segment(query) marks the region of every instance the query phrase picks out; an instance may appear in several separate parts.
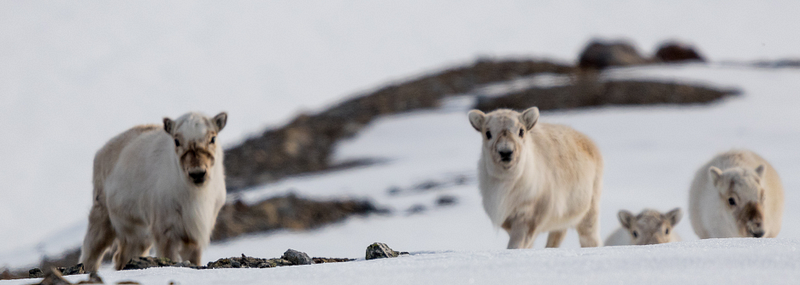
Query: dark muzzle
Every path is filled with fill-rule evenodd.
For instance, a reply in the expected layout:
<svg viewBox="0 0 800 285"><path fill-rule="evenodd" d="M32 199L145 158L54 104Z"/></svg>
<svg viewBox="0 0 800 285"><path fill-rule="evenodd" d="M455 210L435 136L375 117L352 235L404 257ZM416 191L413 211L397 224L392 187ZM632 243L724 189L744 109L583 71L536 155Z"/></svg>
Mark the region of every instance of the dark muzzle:
<svg viewBox="0 0 800 285"><path fill-rule="evenodd" d="M205 182L206 178L206 172L205 170L202 170L198 171L190 172L189 175L193 182L193 183L197 184L201 184Z"/></svg>

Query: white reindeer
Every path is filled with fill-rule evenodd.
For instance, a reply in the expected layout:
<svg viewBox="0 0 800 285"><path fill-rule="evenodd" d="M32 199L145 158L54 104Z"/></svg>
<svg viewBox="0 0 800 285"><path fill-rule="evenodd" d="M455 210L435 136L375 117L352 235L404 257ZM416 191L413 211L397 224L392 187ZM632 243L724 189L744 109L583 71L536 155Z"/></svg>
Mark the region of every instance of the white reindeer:
<svg viewBox="0 0 800 285"><path fill-rule="evenodd" d="M212 118L193 112L184 115L174 121L164 117L163 127L156 125L137 126L111 139L95 155L93 177L94 191L94 201L89 217L89 227L85 236L80 259L87 271L95 271L99 268L102 256L113 242L117 250L114 255L115 268L120 271L131 258L147 255L154 242L157 256L170 258L175 261L189 260L194 264L200 264L202 250L208 243L218 212L225 202L226 192L223 165L223 151L216 135L226 126L227 114L223 112Z"/></svg>
<svg viewBox="0 0 800 285"><path fill-rule="evenodd" d="M478 166L479 187L482 195L484 208L493 224L506 230L510 236L508 248L530 248L539 233L549 232L547 247L559 247L568 228L573 227L577 229L581 246L586 247L600 246L599 227L599 204L601 192L603 165L600 151L588 137L566 126L538 123L539 111L535 106L521 113L506 109L496 110L487 114L475 109L469 112L470 123L483 137L482 151Z"/></svg>
<svg viewBox="0 0 800 285"><path fill-rule="evenodd" d="M752 237L776 237L780 231L784 201L783 187L777 172L766 160L749 150L732 150L716 156L697 171L690 189L689 210L692 226L696 234L701 238Z"/></svg>
<svg viewBox="0 0 800 285"><path fill-rule="evenodd" d="M680 208L676 208L664 214L656 210L646 209L634 216L631 212L621 209L618 213L618 217L622 227L613 232L605 242L605 246L632 245L643 245L667 243L681 241L680 236L673 230L682 217L682 212Z"/></svg>

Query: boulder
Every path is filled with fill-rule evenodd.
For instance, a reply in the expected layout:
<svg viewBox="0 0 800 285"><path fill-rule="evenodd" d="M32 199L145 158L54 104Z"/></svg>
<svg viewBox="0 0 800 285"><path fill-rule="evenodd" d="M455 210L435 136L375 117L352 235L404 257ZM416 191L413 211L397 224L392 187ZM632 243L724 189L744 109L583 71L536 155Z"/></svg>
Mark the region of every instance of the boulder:
<svg viewBox="0 0 800 285"><path fill-rule="evenodd" d="M650 61L641 56L631 44L621 41L606 42L593 39L581 53L579 59L579 67L585 69L594 69L599 70L613 66L626 66L644 64Z"/></svg>
<svg viewBox="0 0 800 285"><path fill-rule="evenodd" d="M697 52L693 46L686 44L678 42L668 42L661 45L658 49L656 53L656 59L657 59L663 62L669 62L692 61L705 62L705 59Z"/></svg>
<svg viewBox="0 0 800 285"><path fill-rule="evenodd" d="M283 255L281 258L288 260L293 264L296 265L305 265L312 264L313 262L311 258L306 253L291 249L288 249Z"/></svg>
<svg viewBox="0 0 800 285"><path fill-rule="evenodd" d="M366 258L367 260L383 258L390 258L397 257L401 255L408 254L408 252L398 252L393 250L385 243L376 242L367 247L366 253Z"/></svg>

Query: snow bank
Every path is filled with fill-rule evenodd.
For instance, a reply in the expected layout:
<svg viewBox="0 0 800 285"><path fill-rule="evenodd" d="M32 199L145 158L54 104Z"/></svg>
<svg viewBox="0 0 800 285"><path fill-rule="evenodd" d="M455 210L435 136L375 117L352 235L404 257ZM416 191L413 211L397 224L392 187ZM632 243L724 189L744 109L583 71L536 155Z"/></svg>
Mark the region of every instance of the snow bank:
<svg viewBox="0 0 800 285"><path fill-rule="evenodd" d="M541 249L439 252L423 252L391 259L353 261L345 263L258 269L234 269L196 270L180 268L162 268L114 272L101 270L100 274L107 284L128 280L134 280L143 284L164 284L171 281L181 284L431 284L657 284L796 284L800 277L800 242L795 239L750 239L716 239L647 246L629 246L577 249ZM33 280L14 280L2 284L29 284ZM86 279L86 275L66 277L71 281Z"/></svg>

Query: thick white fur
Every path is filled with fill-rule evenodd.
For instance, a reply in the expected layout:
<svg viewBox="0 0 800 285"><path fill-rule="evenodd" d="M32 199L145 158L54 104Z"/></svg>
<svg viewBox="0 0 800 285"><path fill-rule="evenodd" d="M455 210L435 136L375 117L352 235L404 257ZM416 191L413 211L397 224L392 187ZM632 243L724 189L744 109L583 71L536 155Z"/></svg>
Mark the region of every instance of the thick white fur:
<svg viewBox="0 0 800 285"><path fill-rule="evenodd" d="M603 164L600 152L591 140L584 135L566 126L539 123L539 110L534 106L521 114L512 110L502 109L485 114L477 110L469 111L471 125L483 135L483 145L478 167L479 186L485 210L493 224L508 231L510 236L508 248L531 248L538 233L550 232L547 247L559 247L567 229L573 227L578 230L581 246L600 246L599 229L599 200L601 191ZM513 161L504 164L498 152L502 150L513 150ZM491 139L487 139L487 130L493 134ZM519 131L525 132L520 138Z"/></svg>
<svg viewBox="0 0 800 285"><path fill-rule="evenodd" d="M623 210L619 212L619 218L622 226L616 230L608 237L604 243L605 246L638 245L657 244L682 241L680 237L673 229L682 218L682 213L680 209L675 209L665 214L654 210L646 209L634 217L630 212ZM637 237L632 236L633 231L637 231Z"/></svg>
<svg viewBox="0 0 800 285"><path fill-rule="evenodd" d="M763 237L776 237L781 228L784 199L783 187L777 172L767 161L752 151L746 150L732 150L716 156L698 170L691 185L689 199L689 213L693 229L700 238L718 238L755 236L747 231L760 228L764 232ZM740 208L750 202L754 203L761 217L757 222L761 222L760 227L752 221L753 215L745 215ZM737 206L729 205L728 200L733 195ZM714 183L715 176L718 182Z"/></svg>
<svg viewBox="0 0 800 285"><path fill-rule="evenodd" d="M158 256L170 258L177 261L188 260L199 264L202 249L208 245L217 214L225 202L226 192L223 165L223 151L219 142L208 143L207 147L214 155L213 164L207 170L207 179L203 185L193 184L185 172L172 134L178 135L185 145L195 141L200 144L208 139L209 134L215 135L224 126L227 115L221 114L214 118L223 117L221 128L209 118L197 113L189 113L172 122L173 133L167 133L163 127L153 125L136 127L112 139L95 156L94 191L95 199L90 219L90 226L83 244L81 260L89 271L97 270L102 254L113 239L117 248L115 255L115 267L120 270L130 258L146 255L155 241Z"/></svg>

